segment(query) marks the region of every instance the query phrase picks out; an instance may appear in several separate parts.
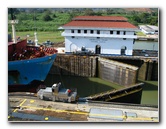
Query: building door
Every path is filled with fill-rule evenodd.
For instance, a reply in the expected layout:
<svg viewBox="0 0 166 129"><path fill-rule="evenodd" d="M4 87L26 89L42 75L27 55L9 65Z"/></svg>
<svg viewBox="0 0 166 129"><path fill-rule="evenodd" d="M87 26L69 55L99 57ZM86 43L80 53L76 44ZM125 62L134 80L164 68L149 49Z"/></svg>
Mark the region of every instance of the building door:
<svg viewBox="0 0 166 129"><path fill-rule="evenodd" d="M100 54L101 52L101 46L100 45L96 45L95 52L95 54Z"/></svg>
<svg viewBox="0 0 166 129"><path fill-rule="evenodd" d="M122 46L121 49L121 55L126 55L126 46Z"/></svg>
<svg viewBox="0 0 166 129"><path fill-rule="evenodd" d="M72 43L71 45L70 43L70 52L75 52L77 50L77 46L76 45Z"/></svg>

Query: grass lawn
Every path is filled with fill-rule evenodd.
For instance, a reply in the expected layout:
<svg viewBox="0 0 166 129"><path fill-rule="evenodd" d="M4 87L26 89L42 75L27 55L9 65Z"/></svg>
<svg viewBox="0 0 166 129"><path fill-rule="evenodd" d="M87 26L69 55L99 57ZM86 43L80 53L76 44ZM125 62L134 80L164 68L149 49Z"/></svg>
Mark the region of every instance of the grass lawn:
<svg viewBox="0 0 166 129"><path fill-rule="evenodd" d="M52 41L50 42L56 42L54 43L59 42L63 42L64 41L64 37L62 36L61 35L61 31L57 31L55 32L37 32L37 36L39 44L44 42L48 40ZM32 31L28 31L26 32L16 32L16 35L21 37L23 39L27 37L27 39L35 40L34 39L34 32ZM29 37L26 36L29 35Z"/></svg>
<svg viewBox="0 0 166 129"><path fill-rule="evenodd" d="M143 32L140 31L135 33L137 34L135 35L140 36L146 36Z"/></svg>
<svg viewBox="0 0 166 129"><path fill-rule="evenodd" d="M64 38L65 37L61 36L62 31L56 31L52 32L37 32L37 36L39 44L44 42L48 40L52 41L50 42L56 42L54 43L59 42L64 42ZM34 39L34 31L28 31L26 32L16 32L16 35L22 37L20 38L25 38L27 37L27 39L35 40ZM146 36L144 33L140 32L136 32L137 36ZM27 36L28 34L30 36L28 37Z"/></svg>

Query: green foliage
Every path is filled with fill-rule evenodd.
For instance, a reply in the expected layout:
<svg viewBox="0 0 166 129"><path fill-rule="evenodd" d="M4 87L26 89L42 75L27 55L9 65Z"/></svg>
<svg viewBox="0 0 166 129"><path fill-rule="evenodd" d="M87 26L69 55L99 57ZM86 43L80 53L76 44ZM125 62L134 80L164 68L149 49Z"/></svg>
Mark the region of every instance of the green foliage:
<svg viewBox="0 0 166 129"><path fill-rule="evenodd" d="M75 16L89 15L102 16L114 15L115 16L123 16L129 19L128 20L128 21L135 25L144 24L158 25L158 10L156 9L152 9L151 8L152 12L148 12L128 11L124 10L126 9L120 8L103 8L97 9L99 8L64 8L50 9L52 8L46 9L48 8L42 9L33 8L27 9L19 9L15 8L14 10L14 14L19 21L19 24L16 25L16 31L34 31L36 27L37 31L55 31L59 28L58 27L63 25L67 23L72 20ZM8 19L11 19L10 12L9 8L8 11ZM8 31L10 31L12 29L10 25L9 24Z"/></svg>
<svg viewBox="0 0 166 129"><path fill-rule="evenodd" d="M143 32L139 31L140 32L136 32L136 35L141 36L146 36Z"/></svg>
<svg viewBox="0 0 166 129"><path fill-rule="evenodd" d="M57 42L55 43L59 42L63 42L64 41L64 37L61 36L62 31L58 30L54 30L53 32L51 31L43 31L37 32L37 36L39 44L40 44L48 40L50 40L52 42ZM18 31L20 32L16 32L16 35L20 36L23 40L25 38L29 39L34 40L34 31ZM29 35L29 37L26 36ZM47 27L46 29L48 29ZM9 33L11 33L10 31Z"/></svg>
<svg viewBox="0 0 166 129"><path fill-rule="evenodd" d="M85 15L88 16L93 16L94 14L93 10L89 8L85 9Z"/></svg>
<svg viewBox="0 0 166 129"><path fill-rule="evenodd" d="M43 19L43 21L51 21L52 19L49 14L44 14Z"/></svg>
<svg viewBox="0 0 166 129"><path fill-rule="evenodd" d="M139 24L147 24L154 25L158 25L158 14L156 13L157 14L153 13L154 14L147 13L143 12L145 13L136 14L138 15L133 15L131 20L132 24L133 22L138 25ZM157 16L152 16L152 15L156 15Z"/></svg>
<svg viewBox="0 0 166 129"><path fill-rule="evenodd" d="M57 17L54 13L52 17L55 18Z"/></svg>

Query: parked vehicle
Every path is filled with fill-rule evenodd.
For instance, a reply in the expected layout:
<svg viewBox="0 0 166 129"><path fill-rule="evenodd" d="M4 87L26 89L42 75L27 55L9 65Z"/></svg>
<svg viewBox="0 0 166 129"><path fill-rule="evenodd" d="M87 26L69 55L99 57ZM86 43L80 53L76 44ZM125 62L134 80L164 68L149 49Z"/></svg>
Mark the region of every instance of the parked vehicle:
<svg viewBox="0 0 166 129"><path fill-rule="evenodd" d="M41 89L37 92L37 96L39 99L46 100L58 101L67 102L76 102L78 99L77 93L76 89L68 89L62 88L61 82L57 84L53 84L52 87L48 87L45 89Z"/></svg>

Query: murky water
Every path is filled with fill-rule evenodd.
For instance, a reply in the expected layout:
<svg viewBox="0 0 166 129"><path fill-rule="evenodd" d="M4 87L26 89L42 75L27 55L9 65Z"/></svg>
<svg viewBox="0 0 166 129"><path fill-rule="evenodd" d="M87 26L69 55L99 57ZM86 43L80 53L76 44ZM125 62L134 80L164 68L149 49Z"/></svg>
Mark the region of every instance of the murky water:
<svg viewBox="0 0 166 129"><path fill-rule="evenodd" d="M158 42L150 41L135 41L135 44L133 45L133 49L138 49L151 50L159 50L159 43Z"/></svg>
<svg viewBox="0 0 166 129"><path fill-rule="evenodd" d="M77 88L78 95L81 97L84 97L89 96L93 94L99 93L110 90L121 88L122 86L110 83L110 82L102 80L103 79L97 78L88 78L84 77L70 76L64 76L49 74L46 79L45 82L46 85L50 86L55 83L61 82L65 88Z"/></svg>
<svg viewBox="0 0 166 129"><path fill-rule="evenodd" d="M123 86L118 85L101 79L99 78L88 78L84 77L68 76L64 76L58 75L48 74L47 79L46 77L45 83L47 86L51 86L55 83L61 82L63 84L64 88L77 88L77 90L79 97L86 97L94 94L99 93L106 91L115 89L119 89L123 87ZM158 90L157 81L153 82L151 81L147 81L149 82L146 82L143 88L141 103L142 104L158 105Z"/></svg>
<svg viewBox="0 0 166 129"><path fill-rule="evenodd" d="M66 88L77 88L78 95L81 97L84 97L110 90L122 88L124 86L117 85L113 83L106 81L103 80L99 78L90 78L71 76L65 76L48 74L47 79L46 77L45 84L48 86L50 86L55 83L62 82L63 86ZM156 81L146 81L144 86L143 88L141 104L147 104L158 105L158 82ZM136 41L133 47L135 48L133 49L140 49L155 50L159 50L159 46L158 42L150 41Z"/></svg>

